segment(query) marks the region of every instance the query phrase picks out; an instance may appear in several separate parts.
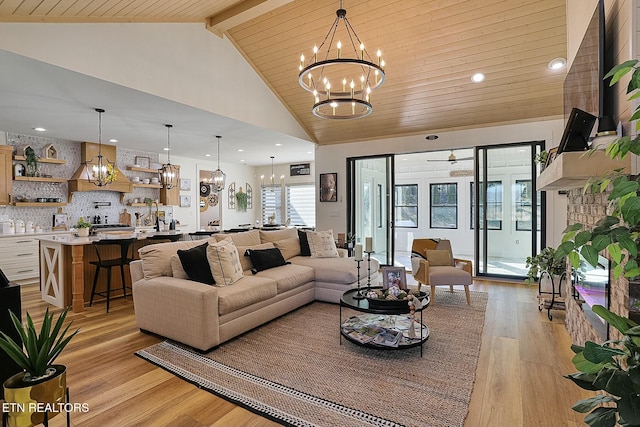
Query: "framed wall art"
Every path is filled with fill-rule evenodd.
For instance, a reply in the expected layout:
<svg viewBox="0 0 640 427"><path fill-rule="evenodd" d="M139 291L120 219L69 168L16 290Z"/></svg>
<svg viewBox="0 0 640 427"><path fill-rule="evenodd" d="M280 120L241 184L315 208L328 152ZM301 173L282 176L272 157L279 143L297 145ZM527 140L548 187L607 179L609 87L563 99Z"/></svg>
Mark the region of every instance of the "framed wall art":
<svg viewBox="0 0 640 427"><path fill-rule="evenodd" d="M324 173L320 175L320 202L337 202L337 173Z"/></svg>
<svg viewBox="0 0 640 427"><path fill-rule="evenodd" d="M180 207L190 207L191 205L191 196L189 195L181 195L180 198Z"/></svg>
<svg viewBox="0 0 640 427"><path fill-rule="evenodd" d="M149 169L151 165L151 159L148 157L136 156L135 159L135 165L141 168Z"/></svg>
<svg viewBox="0 0 640 427"><path fill-rule="evenodd" d="M190 191L191 189L191 180L187 178L180 178L180 190L183 191Z"/></svg>

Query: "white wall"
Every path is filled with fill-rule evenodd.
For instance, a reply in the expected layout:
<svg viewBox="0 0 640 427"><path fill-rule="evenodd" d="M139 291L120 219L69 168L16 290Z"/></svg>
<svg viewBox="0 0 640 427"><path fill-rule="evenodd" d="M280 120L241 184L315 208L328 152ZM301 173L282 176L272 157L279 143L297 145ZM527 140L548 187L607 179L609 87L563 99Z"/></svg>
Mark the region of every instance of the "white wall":
<svg viewBox="0 0 640 427"><path fill-rule="evenodd" d="M338 172L338 203L318 203L316 208L317 228L321 230L329 229L338 230L347 230L346 208L347 204L346 181L346 158L382 154L394 154L430 151L454 148L464 148L487 145L540 140L545 140L548 148L557 146L562 135L564 127L563 119L546 121L498 126L439 133L439 139L434 142L424 140L426 135L419 135L396 138L344 144L319 146L316 151L316 169L315 176L317 181L320 173ZM547 192L547 245L559 245L562 231L566 226L566 197L558 195L557 192Z"/></svg>
<svg viewBox="0 0 640 427"><path fill-rule="evenodd" d="M0 48L15 53L111 82L265 128L307 140L308 135L229 41L218 37L206 30L204 24L152 23L87 24L0 23Z"/></svg>
<svg viewBox="0 0 640 427"><path fill-rule="evenodd" d="M220 162L220 167L226 175L226 188L220 194L220 203L222 204L221 229L227 229L236 227L240 224L253 223L259 218L260 214L259 183L256 185L254 168L250 166ZM174 218L188 225L188 231L196 231L199 227L199 203L198 170L217 170L217 161L205 162L196 162L192 159L181 158L176 156L172 156L172 163L179 165L181 178L191 179L191 191L180 191L180 195L191 195L192 202L191 207L173 207ZM235 209L228 209L228 185L233 182L236 184L236 189L241 186L245 189L247 181L254 188L253 200L253 208L243 212L239 212Z"/></svg>

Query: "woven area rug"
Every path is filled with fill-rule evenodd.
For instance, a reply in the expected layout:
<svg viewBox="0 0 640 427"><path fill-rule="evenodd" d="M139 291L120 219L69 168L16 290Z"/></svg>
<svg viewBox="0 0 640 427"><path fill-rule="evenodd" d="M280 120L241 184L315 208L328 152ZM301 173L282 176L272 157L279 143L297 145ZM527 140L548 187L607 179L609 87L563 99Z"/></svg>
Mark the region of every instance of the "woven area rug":
<svg viewBox="0 0 640 427"><path fill-rule="evenodd" d="M340 342L338 305L318 302L312 303L219 346L208 354L201 354L177 344L166 341L137 352L138 356L202 388L284 425L303 426L461 426L466 416L476 370L488 295L480 292L471 292L472 306L467 306L463 291L450 292L437 288L436 303L425 309L424 318L431 335L424 345L422 358L419 347L402 350L377 350L358 346L344 339ZM357 313L343 307L343 319Z"/></svg>

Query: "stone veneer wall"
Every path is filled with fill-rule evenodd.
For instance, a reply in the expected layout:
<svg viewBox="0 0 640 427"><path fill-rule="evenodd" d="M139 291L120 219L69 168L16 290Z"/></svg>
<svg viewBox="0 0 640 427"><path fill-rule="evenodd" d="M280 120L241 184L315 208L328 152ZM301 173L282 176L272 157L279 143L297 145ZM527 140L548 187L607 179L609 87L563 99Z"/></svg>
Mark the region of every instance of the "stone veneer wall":
<svg viewBox="0 0 640 427"><path fill-rule="evenodd" d="M586 228L592 229L597 221L606 215L608 192L596 194L582 194L582 187L568 191L568 208L567 217L568 225L578 222L584 224ZM586 318L580 306L569 295L566 306L567 310L565 323L574 344L582 345L588 340L599 342L603 341L597 335ZM611 271L610 281L609 309L616 314L626 317L629 315L629 281L623 278L615 280ZM616 329L609 327L610 340L622 338Z"/></svg>

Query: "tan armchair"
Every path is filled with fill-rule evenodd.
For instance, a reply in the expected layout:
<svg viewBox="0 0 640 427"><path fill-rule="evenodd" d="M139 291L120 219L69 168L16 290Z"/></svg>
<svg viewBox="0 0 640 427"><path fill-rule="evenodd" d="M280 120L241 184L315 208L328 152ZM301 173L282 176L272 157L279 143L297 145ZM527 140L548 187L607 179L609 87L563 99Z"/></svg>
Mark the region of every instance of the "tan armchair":
<svg viewBox="0 0 640 427"><path fill-rule="evenodd" d="M453 291L453 285L460 285L464 287L467 302L470 306L470 298L469 287L472 283L472 261L454 258L452 252L450 241L445 239L414 239L412 245L412 254L411 259L413 276L418 283L418 290L422 284L430 286L431 303L435 303L435 286L449 286L452 293Z"/></svg>

